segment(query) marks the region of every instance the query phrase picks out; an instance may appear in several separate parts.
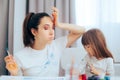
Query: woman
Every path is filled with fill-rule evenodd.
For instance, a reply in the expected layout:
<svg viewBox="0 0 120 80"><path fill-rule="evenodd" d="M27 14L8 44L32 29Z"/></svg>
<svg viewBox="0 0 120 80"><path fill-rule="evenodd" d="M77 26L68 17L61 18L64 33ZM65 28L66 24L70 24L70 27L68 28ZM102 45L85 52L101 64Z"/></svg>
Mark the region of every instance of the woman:
<svg viewBox="0 0 120 80"><path fill-rule="evenodd" d="M10 56L5 57L6 65L6 67L10 73L10 74L16 76L14 75L32 76L40 76L44 77L46 76L50 77L54 77L58 76L59 70L59 64L60 56L62 52L65 48L70 46L83 34L85 30L84 27L73 25L74 24L60 23L58 21L58 10L55 8L53 8L53 12L52 14L54 19L52 21L52 18L46 13L36 13L38 14L33 13L29 13L26 17L24 21L23 28L23 42L25 47L22 50L15 54L14 59L12 58L14 57ZM69 30L70 32L68 35L54 40L54 28L53 24L54 25L59 28L66 30ZM10 68L10 64L13 64L12 63L16 65L12 66L16 68L12 69Z"/></svg>
<svg viewBox="0 0 120 80"><path fill-rule="evenodd" d="M91 29L89 30L83 34L82 39L83 40L81 40L84 47L88 54L85 59L87 62L86 69L86 73L88 77L93 76L91 75L103 76L108 75L112 75L114 74L113 59L112 53L108 50L106 43L105 38L102 32L98 29Z"/></svg>

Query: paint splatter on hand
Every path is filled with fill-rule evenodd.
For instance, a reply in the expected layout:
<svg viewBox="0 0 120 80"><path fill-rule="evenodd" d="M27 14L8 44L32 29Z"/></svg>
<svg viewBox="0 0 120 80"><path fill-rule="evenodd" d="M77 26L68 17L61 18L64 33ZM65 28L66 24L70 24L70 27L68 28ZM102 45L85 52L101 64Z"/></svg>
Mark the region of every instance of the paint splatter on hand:
<svg viewBox="0 0 120 80"><path fill-rule="evenodd" d="M55 26L57 24L58 12L57 8L54 7L52 8L53 12L52 14L53 18L53 25Z"/></svg>
<svg viewBox="0 0 120 80"><path fill-rule="evenodd" d="M12 55L9 55L5 57L6 67L6 68L10 73L12 75L17 75L18 71L18 66L15 61Z"/></svg>

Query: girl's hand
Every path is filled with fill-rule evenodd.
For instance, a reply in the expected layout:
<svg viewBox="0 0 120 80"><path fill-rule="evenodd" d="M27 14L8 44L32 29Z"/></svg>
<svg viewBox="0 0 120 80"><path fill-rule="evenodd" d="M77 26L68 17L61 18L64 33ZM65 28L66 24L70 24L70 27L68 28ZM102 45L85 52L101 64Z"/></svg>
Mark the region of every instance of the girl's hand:
<svg viewBox="0 0 120 80"><path fill-rule="evenodd" d="M4 59L6 63L6 68L10 73L10 74L14 76L17 75L18 71L18 66L15 61L12 55L9 55L4 58Z"/></svg>
<svg viewBox="0 0 120 80"><path fill-rule="evenodd" d="M101 73L101 71L97 69L91 64L89 65L90 69L90 72L96 75L100 75Z"/></svg>
<svg viewBox="0 0 120 80"><path fill-rule="evenodd" d="M58 9L54 7L51 9L53 10L52 14L53 18L53 25L56 26L58 22Z"/></svg>

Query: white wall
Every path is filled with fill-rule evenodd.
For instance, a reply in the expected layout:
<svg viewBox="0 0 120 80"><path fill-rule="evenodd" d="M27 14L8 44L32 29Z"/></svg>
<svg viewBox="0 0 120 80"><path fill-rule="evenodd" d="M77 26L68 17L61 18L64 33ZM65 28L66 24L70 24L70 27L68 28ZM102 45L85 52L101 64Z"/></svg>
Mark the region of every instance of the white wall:
<svg viewBox="0 0 120 80"><path fill-rule="evenodd" d="M115 60L115 62L120 62L120 56L119 58L120 52L120 41L119 43L120 39L120 34L119 36L120 30L120 23L109 23L102 25L101 28L105 36L107 45L109 49L112 53Z"/></svg>

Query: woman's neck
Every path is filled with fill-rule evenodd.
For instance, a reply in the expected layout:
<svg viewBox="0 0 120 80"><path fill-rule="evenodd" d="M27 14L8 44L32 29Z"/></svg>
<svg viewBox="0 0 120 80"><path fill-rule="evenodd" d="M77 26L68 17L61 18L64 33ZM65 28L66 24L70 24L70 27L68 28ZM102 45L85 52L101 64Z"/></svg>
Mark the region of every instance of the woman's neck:
<svg viewBox="0 0 120 80"><path fill-rule="evenodd" d="M36 50L40 50L44 49L47 44L42 42L40 43L41 42L37 43L39 42L34 42L32 46L31 47Z"/></svg>

